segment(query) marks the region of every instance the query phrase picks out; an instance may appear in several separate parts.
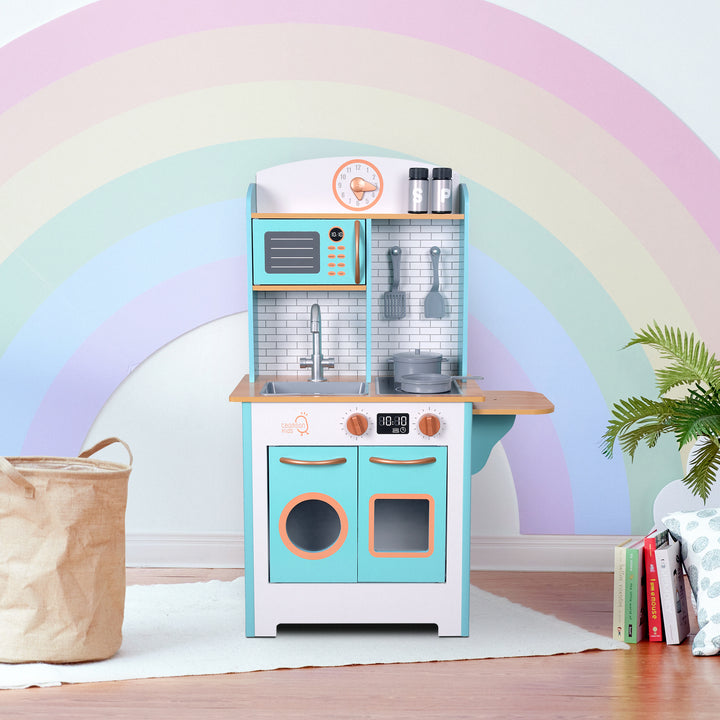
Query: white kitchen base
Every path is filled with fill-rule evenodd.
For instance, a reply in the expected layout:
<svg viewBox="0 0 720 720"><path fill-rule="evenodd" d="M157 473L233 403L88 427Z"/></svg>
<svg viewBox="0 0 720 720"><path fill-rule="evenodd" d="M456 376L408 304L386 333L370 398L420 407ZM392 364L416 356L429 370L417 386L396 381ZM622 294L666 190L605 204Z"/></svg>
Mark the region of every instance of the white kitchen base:
<svg viewBox="0 0 720 720"><path fill-rule="evenodd" d="M325 583L321 585L301 584L266 584L254 595L259 606L255 610L255 636L275 637L278 624L305 624L318 623L339 624L365 623L370 624L436 624L439 636L463 636L462 605L460 589L447 583L423 584L394 583L330 584ZM468 599L464 597L466 612Z"/></svg>
<svg viewBox="0 0 720 720"><path fill-rule="evenodd" d="M246 448L252 460L252 493L246 494L246 528L252 524L252 547L246 545L246 631L249 636L275 636L280 623L420 623L437 625L439 636L468 635L469 551L469 514L464 502L465 476L469 477L469 461L462 449L467 410L464 403L449 403L438 409L424 404L395 402L392 407L394 413L408 413L410 429L381 446L376 422L385 405L358 404L349 407L334 403L254 403L246 407L246 427L260 428L262 432L252 432L251 446ZM444 527L444 582L271 582L269 575L272 559L268 538L278 530L269 520L269 448L280 446L291 456L294 448L313 447L317 445L328 447L328 457L341 454L340 449L347 446L366 447L391 457L403 448L418 449L419 456L430 455L441 446L448 465L436 469L441 475L446 513L438 527ZM427 437L417 430L418 418L432 411L442 420L435 436ZM370 422L363 436L350 435L345 422L350 413L361 414ZM314 491L316 471L298 475L297 494ZM383 489L387 470L378 464L373 471L372 483ZM357 506L358 528L367 522L367 508ZM346 542L360 542L350 538Z"/></svg>

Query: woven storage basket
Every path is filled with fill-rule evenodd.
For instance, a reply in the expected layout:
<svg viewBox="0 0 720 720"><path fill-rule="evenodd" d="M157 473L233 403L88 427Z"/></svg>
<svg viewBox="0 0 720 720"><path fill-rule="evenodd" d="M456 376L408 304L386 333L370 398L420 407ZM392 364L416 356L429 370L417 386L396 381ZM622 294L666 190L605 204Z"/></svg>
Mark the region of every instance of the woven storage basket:
<svg viewBox="0 0 720 720"><path fill-rule="evenodd" d="M76 458L48 457L0 457L0 663L38 662L64 663L105 659L116 653L121 644L125 596L125 517L128 481L132 465L132 455L126 443L116 438L109 438L97 444ZM89 458L95 453L113 443L123 444L130 457L128 465Z"/></svg>

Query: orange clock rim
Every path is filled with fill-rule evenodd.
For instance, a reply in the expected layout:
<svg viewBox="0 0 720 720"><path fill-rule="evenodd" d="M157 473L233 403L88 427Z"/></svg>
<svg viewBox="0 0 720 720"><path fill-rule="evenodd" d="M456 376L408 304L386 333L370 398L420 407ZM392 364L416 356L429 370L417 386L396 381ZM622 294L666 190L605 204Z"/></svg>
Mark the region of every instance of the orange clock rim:
<svg viewBox="0 0 720 720"><path fill-rule="evenodd" d="M366 160L356 158L345 162L338 167L333 177L332 184L333 193L337 201L344 207L355 212L363 212L374 206L380 199L382 195L384 187L384 183L382 175L379 169L372 163ZM337 179L340 173L344 168L354 163L362 163L372 168L377 174L379 181L379 185L376 198L370 203L360 208L353 207L344 202L339 196L336 189L336 185Z"/></svg>

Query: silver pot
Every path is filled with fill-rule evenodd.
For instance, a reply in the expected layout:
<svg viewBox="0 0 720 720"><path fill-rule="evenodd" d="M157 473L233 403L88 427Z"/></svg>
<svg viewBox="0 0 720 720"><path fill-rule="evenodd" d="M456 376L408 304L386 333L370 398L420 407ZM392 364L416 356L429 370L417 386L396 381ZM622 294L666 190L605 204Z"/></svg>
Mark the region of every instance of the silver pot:
<svg viewBox="0 0 720 720"><path fill-rule="evenodd" d="M405 352L399 352L394 354L391 359L393 366L394 381L397 387L402 383L402 378L407 375L428 374L440 374L443 357L440 353L428 352L423 352L418 349Z"/></svg>

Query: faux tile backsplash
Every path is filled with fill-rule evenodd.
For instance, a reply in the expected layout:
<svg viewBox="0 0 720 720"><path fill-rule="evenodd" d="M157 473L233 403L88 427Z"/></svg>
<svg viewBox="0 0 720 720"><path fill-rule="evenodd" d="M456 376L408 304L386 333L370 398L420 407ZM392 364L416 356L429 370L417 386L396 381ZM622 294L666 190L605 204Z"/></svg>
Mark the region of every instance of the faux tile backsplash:
<svg viewBox="0 0 720 720"><path fill-rule="evenodd" d="M459 371L458 348L461 335L461 317L459 312L462 288L463 259L460 220L429 220L413 221L397 220L374 221L372 228L373 297L372 302L372 375L392 374L392 366L387 359L395 352L416 349L441 353L449 360L443 364L443 373L456 375ZM390 249L396 245L401 248L399 291L404 291L406 296L406 316L400 320L387 320L384 313L384 293L391 289L393 279ZM445 301L445 316L440 319L427 319L424 315L424 300L432 285L433 276L430 249L434 246L440 247L439 266L439 290Z"/></svg>
<svg viewBox="0 0 720 720"><path fill-rule="evenodd" d="M392 375L392 365L387 361L393 353L417 348L441 353L449 360L443 364L443 373L459 374L458 350L461 331L462 253L460 220L416 220L374 220L372 224L372 294L371 311L372 323L371 374L376 375ZM309 369L300 369L300 358L311 355L310 308L315 301L321 306L323 352L326 358L334 357L335 367L324 372L328 378L340 375L364 375L366 350L366 297L364 292L345 290L327 291L276 291L255 293L254 350L257 374L309 376ZM389 249L397 244L402 250L399 290L406 293L406 317L400 320L386 320L384 313L384 293L392 287L392 270ZM439 290L445 300L446 315L441 319L424 318L424 300L432 285L432 267L429 249L435 245L440 248L439 269Z"/></svg>
<svg viewBox="0 0 720 720"><path fill-rule="evenodd" d="M366 348L366 317L365 292L339 290L335 291L296 291L256 292L255 339L255 354L258 374L296 375L300 377L309 377L310 369L300 369L300 358L310 356L312 352L312 336L310 330L310 308L316 301L321 309L322 352L325 358L334 358L334 368L325 370L325 376L329 378L339 375L364 375Z"/></svg>

